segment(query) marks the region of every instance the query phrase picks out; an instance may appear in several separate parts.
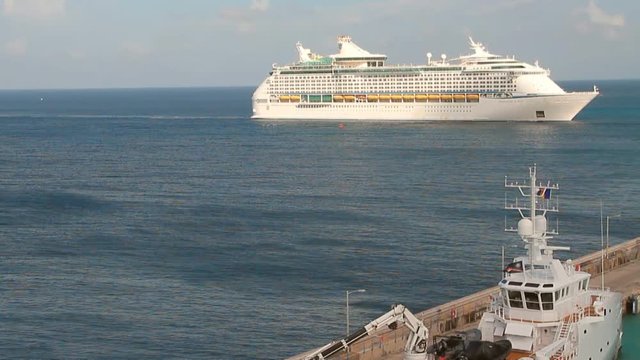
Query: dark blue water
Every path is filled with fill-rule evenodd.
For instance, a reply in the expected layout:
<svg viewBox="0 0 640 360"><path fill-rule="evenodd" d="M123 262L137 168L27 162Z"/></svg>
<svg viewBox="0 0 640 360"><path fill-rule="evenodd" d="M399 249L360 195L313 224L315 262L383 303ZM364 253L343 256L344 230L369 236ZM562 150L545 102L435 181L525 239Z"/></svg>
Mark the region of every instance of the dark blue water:
<svg viewBox="0 0 640 360"><path fill-rule="evenodd" d="M499 280L502 245L510 258L520 253L518 238L504 232L504 175L525 178L530 164L538 163L540 175L560 182L560 244L573 247L561 256L574 258L600 248L600 201L604 201L604 215L623 214L611 221L611 242L615 244L640 235L640 81L597 82L603 93L571 123L434 123L403 125L363 124L264 123L250 121L250 88L57 91L0 91L0 352L4 358L105 358L274 359L287 357L340 336L345 332L345 289L367 289L351 296L351 322L354 327L380 315L396 302L418 311L493 285ZM565 88L590 89L592 82L564 83Z"/></svg>

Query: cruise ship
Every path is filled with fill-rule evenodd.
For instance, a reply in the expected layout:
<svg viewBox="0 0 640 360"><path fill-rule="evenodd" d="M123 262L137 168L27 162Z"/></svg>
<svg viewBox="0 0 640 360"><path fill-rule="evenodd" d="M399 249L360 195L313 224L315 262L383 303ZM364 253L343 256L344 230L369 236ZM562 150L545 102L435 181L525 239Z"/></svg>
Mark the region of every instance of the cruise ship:
<svg viewBox="0 0 640 360"><path fill-rule="evenodd" d="M449 61L444 53L437 60L428 52L425 65L387 65L387 55L370 53L355 44L349 36L339 36L337 40L339 53L322 57L297 43L298 62L283 66L273 65L268 77L258 87L252 97L253 119L360 121L436 121L440 120L485 121L570 121L599 94L595 85L591 91L579 92L566 92L549 77L550 71L539 66L537 62L532 65L510 57L500 56L488 52L484 45L469 38L472 53Z"/></svg>

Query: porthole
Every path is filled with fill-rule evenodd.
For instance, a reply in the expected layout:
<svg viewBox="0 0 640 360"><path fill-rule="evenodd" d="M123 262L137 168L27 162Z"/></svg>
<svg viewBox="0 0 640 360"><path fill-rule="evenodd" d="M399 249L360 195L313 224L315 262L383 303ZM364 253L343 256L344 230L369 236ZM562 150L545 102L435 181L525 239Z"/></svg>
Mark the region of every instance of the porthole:
<svg viewBox="0 0 640 360"><path fill-rule="evenodd" d="M584 331L584 334L588 333L587 332L586 328Z"/></svg>

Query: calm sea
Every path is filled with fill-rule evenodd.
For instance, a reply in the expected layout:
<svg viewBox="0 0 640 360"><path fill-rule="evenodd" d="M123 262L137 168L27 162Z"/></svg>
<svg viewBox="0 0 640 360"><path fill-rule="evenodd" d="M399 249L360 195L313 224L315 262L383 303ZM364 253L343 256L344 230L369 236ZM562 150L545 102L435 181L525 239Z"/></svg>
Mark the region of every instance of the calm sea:
<svg viewBox="0 0 640 360"><path fill-rule="evenodd" d="M606 215L623 214L611 220L611 244L640 236L640 81L563 82L564 88L588 90L596 82L603 94L570 123L484 123L360 124L251 122L250 88L35 91L0 91L0 358L64 359L169 358L208 359L279 359L321 345L345 333L345 290L367 289L350 297L351 324L354 328L384 313L392 304L403 303L416 312L498 283L503 245L509 258L520 254L520 240L504 231L504 175L525 178L530 165L537 162L540 175L561 183L558 244L573 247L563 258L578 257L600 248L600 202Z"/></svg>

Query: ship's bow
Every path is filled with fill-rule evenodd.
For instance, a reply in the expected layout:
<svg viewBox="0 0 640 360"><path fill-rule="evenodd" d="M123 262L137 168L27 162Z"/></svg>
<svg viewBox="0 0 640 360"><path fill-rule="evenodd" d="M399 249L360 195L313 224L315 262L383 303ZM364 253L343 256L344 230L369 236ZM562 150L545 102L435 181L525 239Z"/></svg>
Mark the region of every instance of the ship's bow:
<svg viewBox="0 0 640 360"><path fill-rule="evenodd" d="M569 121L574 119L595 97L599 95L598 91L594 89L594 91L588 92L570 92L549 101L554 105L556 115L559 120Z"/></svg>

